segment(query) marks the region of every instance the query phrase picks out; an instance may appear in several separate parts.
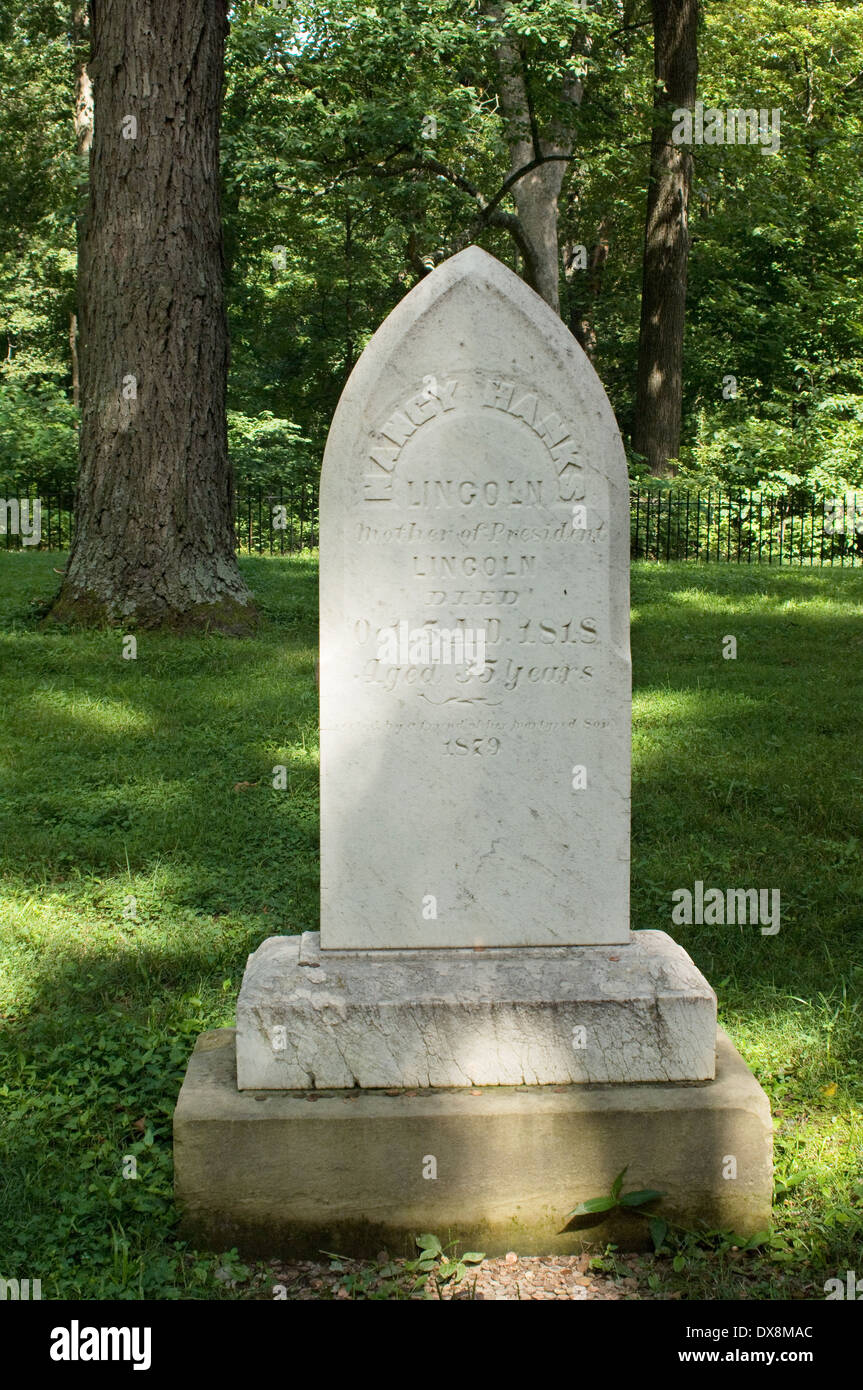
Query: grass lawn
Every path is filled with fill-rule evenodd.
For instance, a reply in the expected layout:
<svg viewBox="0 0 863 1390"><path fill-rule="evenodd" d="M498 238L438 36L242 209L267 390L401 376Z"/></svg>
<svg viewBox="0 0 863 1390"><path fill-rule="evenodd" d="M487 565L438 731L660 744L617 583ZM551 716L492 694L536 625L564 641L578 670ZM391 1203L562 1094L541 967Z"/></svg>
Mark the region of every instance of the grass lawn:
<svg viewBox="0 0 863 1390"><path fill-rule="evenodd" d="M171 1113L196 1033L231 1023L246 957L268 934L317 928L317 825L316 566L313 557L241 559L266 621L256 639L138 637L137 660L123 660L121 633L40 631L37 606L56 586L57 554L0 552L0 758L0 1276L41 1279L43 1298L177 1298L225 1296L225 1269L239 1281L228 1296L268 1296L225 1252L192 1252L178 1242L171 1190ZM776 1119L777 1193L773 1234L758 1250L740 1252L726 1236L682 1239L671 1254L641 1262L650 1289L693 1297L822 1297L824 1279L863 1266L863 1017L860 1012L863 779L859 754L863 683L863 572L732 566L638 565L633 572L634 753L632 890L634 927L660 927L679 938L718 992L721 1021L771 1097ZM782 930L764 937L757 927L671 926L672 890L705 886L779 888ZM275 764L288 767L288 791L271 788ZM123 1178L124 1155L137 1158L138 1181ZM724 660L722 638L737 638L737 660Z"/></svg>

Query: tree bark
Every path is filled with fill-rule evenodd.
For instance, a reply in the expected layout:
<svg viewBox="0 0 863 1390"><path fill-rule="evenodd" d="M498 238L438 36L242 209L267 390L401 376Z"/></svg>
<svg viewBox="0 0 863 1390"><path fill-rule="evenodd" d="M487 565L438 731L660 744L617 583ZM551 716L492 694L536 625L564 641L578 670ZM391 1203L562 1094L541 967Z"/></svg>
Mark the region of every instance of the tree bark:
<svg viewBox="0 0 863 1390"><path fill-rule="evenodd" d="M88 69L89 45L89 18L86 0L72 0L70 36L73 52L75 87L75 102L74 123L76 142L76 153L82 156L88 154L91 147L93 130L93 96L92 85Z"/></svg>
<svg viewBox="0 0 863 1390"><path fill-rule="evenodd" d="M582 274L586 275L585 293L581 297L581 304L573 303L570 310L570 330L592 361L595 355L597 343L594 321L603 278L603 272L609 252L610 218L602 216L595 240L590 248L588 263L584 271L578 268L575 262L576 246L571 242L566 243L563 250L564 272L566 280L571 284Z"/></svg>
<svg viewBox="0 0 863 1390"><path fill-rule="evenodd" d="M88 72L94 88L95 119L90 160L89 199L80 246L78 315L82 408L75 536L64 582L50 616L56 621L247 632L257 617L234 555L232 476L228 460L225 404L228 357L219 194L219 129L228 0L162 0L128 4L115 0L91 0L92 56Z"/></svg>
<svg viewBox="0 0 863 1390"><path fill-rule="evenodd" d="M638 360L636 417L633 441L636 451L646 457L651 473L660 477L668 471L668 462L678 457L681 427L683 348L689 244L688 213L692 174L692 152L686 145L676 146L671 141L672 115L675 108L695 107L697 85L697 42L698 0L652 0L655 74L654 111L645 231L641 317Z"/></svg>
<svg viewBox="0 0 863 1390"><path fill-rule="evenodd" d="M568 160L574 149L574 123L562 118L544 136L540 136L534 120L523 56L517 45L503 30L506 0L483 0L483 11L500 26L501 37L496 46L498 100L504 121L510 156L510 177L542 156L548 160L517 179L511 190L521 232L518 241L524 262L523 278L559 315L560 311L559 282L558 202ZM582 103L583 87L580 78L574 73L563 83L562 100L575 109Z"/></svg>
<svg viewBox="0 0 863 1390"><path fill-rule="evenodd" d="M78 341L78 329L77 316L74 312L70 312L69 319L69 343L70 349L72 397L73 405L77 409L80 403L80 385L79 362L77 345Z"/></svg>
<svg viewBox="0 0 863 1390"><path fill-rule="evenodd" d="M86 0L72 0L70 27L70 38L74 67L74 122L76 154L82 161L88 156L92 144L93 122L93 91L88 69L89 51L89 18ZM80 378L78 348L78 321L76 313L70 312L69 335L73 405L77 409L80 404ZM87 199L87 180L85 175L79 179L77 191L76 216L76 238L80 247L81 220Z"/></svg>

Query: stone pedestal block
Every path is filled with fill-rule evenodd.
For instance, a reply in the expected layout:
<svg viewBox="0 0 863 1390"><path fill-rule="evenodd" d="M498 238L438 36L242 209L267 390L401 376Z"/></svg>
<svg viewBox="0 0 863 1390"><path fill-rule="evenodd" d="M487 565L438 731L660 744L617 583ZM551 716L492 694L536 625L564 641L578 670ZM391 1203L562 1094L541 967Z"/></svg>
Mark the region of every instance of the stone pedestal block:
<svg viewBox="0 0 863 1390"><path fill-rule="evenodd" d="M412 1251L414 1236L429 1230L490 1254L567 1254L614 1239L623 1249L647 1246L647 1221L630 1212L592 1226L565 1222L566 1214L580 1201L607 1193L616 1174L628 1164L624 1190L653 1187L665 1194L651 1210L685 1226L729 1229L745 1237L768 1226L771 1211L772 1131L768 1099L726 1036L719 1031L715 1080L698 1084L580 1085L379 1091L254 1092L237 1090L234 1030L202 1034L191 1059L174 1118L176 1193L184 1212L184 1233L199 1244L218 1249L238 1246L246 1255L313 1256L322 1249L359 1256Z"/></svg>
<svg viewBox="0 0 863 1390"><path fill-rule="evenodd" d="M321 951L318 933L270 938L250 957L237 1006L238 1083L241 1089L304 1089L539 1085L598 1082L702 1081L714 1076L716 1001L713 991L683 949L662 931L641 931L619 946L460 950Z"/></svg>

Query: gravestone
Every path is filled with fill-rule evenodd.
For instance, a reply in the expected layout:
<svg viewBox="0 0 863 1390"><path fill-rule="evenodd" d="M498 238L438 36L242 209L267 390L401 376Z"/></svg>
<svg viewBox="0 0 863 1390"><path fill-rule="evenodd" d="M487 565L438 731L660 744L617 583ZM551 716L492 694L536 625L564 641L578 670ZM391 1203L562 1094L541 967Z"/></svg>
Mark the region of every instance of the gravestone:
<svg viewBox="0 0 863 1390"><path fill-rule="evenodd" d="M254 1088L704 1080L714 1075L715 997L684 951L661 932L632 935L629 926L630 696L628 474L615 418L597 376L563 323L515 274L474 246L449 260L405 298L368 345L338 406L326 447L320 500L321 934L269 939L250 961L238 1006L239 1085Z"/></svg>
<svg viewBox="0 0 863 1390"><path fill-rule="evenodd" d="M596 374L579 363L580 349L561 322L509 269L472 247L422 282L375 336L338 407L327 446L320 501L321 611L321 944L326 949L553 946L626 942L629 938L629 766L630 762L629 495L627 470L616 422Z"/></svg>
<svg viewBox="0 0 863 1390"><path fill-rule="evenodd" d="M350 377L333 421L323 467L320 511L321 931L268 938L249 959L238 1003L236 1032L204 1034L192 1059L175 1116L176 1184L190 1234L265 1251L336 1248L369 1253L420 1230L451 1229L489 1250L570 1251L581 1238L561 1229L562 1214L578 1200L604 1192L627 1161L634 1184L662 1188L674 1220L760 1230L771 1208L771 1127L767 1099L716 1024L716 996L681 946L660 930L629 931L630 658L629 653L629 492L625 459L613 413L592 366L558 317L508 269L473 246L441 265L410 292L376 333ZM721 1159L735 1154L742 1181L723 1182Z"/></svg>

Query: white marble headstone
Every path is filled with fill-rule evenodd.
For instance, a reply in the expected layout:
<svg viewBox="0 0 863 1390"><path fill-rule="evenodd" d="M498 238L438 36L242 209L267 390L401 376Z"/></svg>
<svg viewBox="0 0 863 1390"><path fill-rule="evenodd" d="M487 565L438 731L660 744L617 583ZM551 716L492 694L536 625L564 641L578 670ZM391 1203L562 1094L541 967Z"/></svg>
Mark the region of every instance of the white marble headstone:
<svg viewBox="0 0 863 1390"><path fill-rule="evenodd" d="M514 273L475 246L449 259L413 289L376 332L349 380L333 420L323 466L320 504L322 949L558 946L625 942L629 939L630 695L629 616L629 493L625 458L612 410L591 364L561 321Z"/></svg>

